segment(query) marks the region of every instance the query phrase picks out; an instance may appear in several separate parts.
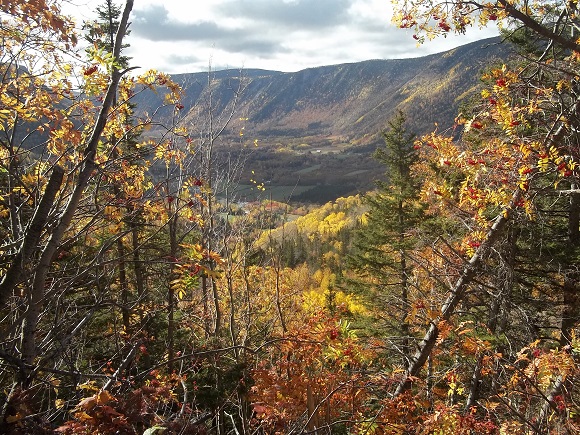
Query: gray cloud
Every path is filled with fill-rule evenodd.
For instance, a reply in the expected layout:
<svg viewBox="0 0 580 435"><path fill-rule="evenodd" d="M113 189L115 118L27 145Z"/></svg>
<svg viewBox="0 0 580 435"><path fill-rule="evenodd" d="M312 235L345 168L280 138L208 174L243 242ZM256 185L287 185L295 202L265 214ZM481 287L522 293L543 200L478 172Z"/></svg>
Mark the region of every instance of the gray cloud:
<svg viewBox="0 0 580 435"><path fill-rule="evenodd" d="M248 37L246 38L241 38L224 41L220 48L221 48L233 53L240 52L247 54L261 56L266 56L272 54L272 53L283 54L290 52L288 48L283 46L279 41L263 39L258 40L253 37Z"/></svg>
<svg viewBox="0 0 580 435"><path fill-rule="evenodd" d="M135 16L131 28L135 35L153 41L196 41L235 38L241 36L240 31L221 28L215 22L204 21L197 23L186 23L170 21L167 9L163 6L153 6L143 10L135 11Z"/></svg>
<svg viewBox="0 0 580 435"><path fill-rule="evenodd" d="M272 25L281 26L294 30L308 30L329 28L348 22L349 17L348 12L353 0L295 0L291 1L275 0L234 0L219 5L216 9L219 14L223 16L241 18Z"/></svg>
<svg viewBox="0 0 580 435"><path fill-rule="evenodd" d="M135 16L132 26L132 30L135 36L152 41L188 41L198 43L204 43L208 46L213 46L232 53L238 53L242 52L251 55L265 56L274 53L284 53L288 51L276 36L266 38L260 26L243 29L234 29L222 27L216 22L204 21L196 23L186 23L171 21L167 9L163 6L155 6L147 9L135 12Z"/></svg>
<svg viewBox="0 0 580 435"><path fill-rule="evenodd" d="M193 55L184 55L172 53L165 56L166 62L173 65L186 65L200 62L205 60Z"/></svg>
<svg viewBox="0 0 580 435"><path fill-rule="evenodd" d="M249 67L262 67L287 71L294 71L308 67L381 58L398 58L417 57L450 48L471 41L451 37L437 40L418 48L410 30L398 29L389 24L388 14L384 11L379 14L368 13L361 15L357 12L366 8L364 0L226 0L208 5L212 10L204 15L195 16L195 6L191 5L177 12L183 15L169 14L173 0L154 4L133 12L132 36L137 38L143 54L143 65L147 56L151 57L151 48L156 47L156 60L166 69L179 72L185 69L203 69L206 62L205 56L213 56L212 51L227 59Z"/></svg>

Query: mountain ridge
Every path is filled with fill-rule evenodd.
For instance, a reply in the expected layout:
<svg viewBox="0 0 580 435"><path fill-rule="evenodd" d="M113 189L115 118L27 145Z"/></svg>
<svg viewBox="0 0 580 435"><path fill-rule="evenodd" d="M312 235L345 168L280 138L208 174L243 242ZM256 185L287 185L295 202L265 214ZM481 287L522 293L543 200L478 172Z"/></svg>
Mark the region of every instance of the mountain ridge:
<svg viewBox="0 0 580 435"><path fill-rule="evenodd" d="M373 151L383 142L379 134L398 109L407 115L407 130L420 136L437 128L440 132L455 127L455 119L461 106L473 95L477 96L481 72L495 63L504 63L515 51L507 44L500 44L500 38L490 38L440 53L412 59L371 60L311 68L292 73L256 69L232 70L174 75L173 79L183 86L183 96L179 112L192 137L207 137L209 130L218 131L227 119L232 120L216 144L216 158L227 161L251 148L242 147L258 140L260 147L255 147L245 156L246 166L239 178L243 188L248 187L243 194L249 198L255 195L251 181L257 178L265 182L272 199L285 200L291 196L298 201L323 203L337 198L367 191L373 188L375 179L382 176L384 171L371 156ZM140 103L138 107L159 107L163 97L150 92ZM174 115L174 107L165 107L165 116L169 117ZM454 129L451 134L459 134L460 129ZM240 86L244 92L235 94Z"/></svg>
<svg viewBox="0 0 580 435"><path fill-rule="evenodd" d="M352 141L377 133L396 110L400 109L407 113L411 127L422 134L437 123L444 128L451 127L461 102L455 96L465 95L478 85L480 70L492 63L502 61L512 53L511 47L496 37L474 42L440 53L409 59L377 59L310 68L291 73L258 69L227 70L173 75L173 79L184 88L183 103L186 123L195 126L204 125L207 114L200 108L207 100L211 89L214 114L223 117L228 113L240 80L245 80L244 89L237 101L236 118L243 118L243 125L247 133L258 139L273 138L290 138L316 136L338 136L343 140ZM233 122L230 131L238 131L241 123Z"/></svg>

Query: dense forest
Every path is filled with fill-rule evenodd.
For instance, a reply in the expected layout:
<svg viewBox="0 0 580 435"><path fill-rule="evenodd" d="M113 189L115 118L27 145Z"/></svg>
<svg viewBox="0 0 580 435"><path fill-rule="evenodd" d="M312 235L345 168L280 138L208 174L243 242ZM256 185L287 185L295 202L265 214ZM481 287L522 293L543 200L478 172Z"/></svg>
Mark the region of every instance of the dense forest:
<svg viewBox="0 0 580 435"><path fill-rule="evenodd" d="M413 29L419 43L473 26L499 25L522 56L483 72L480 88L458 115L456 128L418 136L408 128L409 114L399 112L386 120L374 158L384 173L367 194L340 198L320 207L274 201L258 169L245 168L245 152L217 158L221 146L250 150L261 145L241 130L236 142L223 143L244 85L232 90L232 99L216 113L210 94L194 125L184 117L181 87L162 71L137 72L126 55L132 0L120 5L104 0L92 20L77 31L56 0L1 1L0 205L0 432L10 434L469 434L580 434L579 343L580 309L580 117L578 8L577 1L394 1L396 26ZM264 200L248 202L236 195L242 172L254 175L249 184ZM160 108L137 112L134 97L153 90L161 97ZM159 112L171 113L170 118L156 119Z"/></svg>

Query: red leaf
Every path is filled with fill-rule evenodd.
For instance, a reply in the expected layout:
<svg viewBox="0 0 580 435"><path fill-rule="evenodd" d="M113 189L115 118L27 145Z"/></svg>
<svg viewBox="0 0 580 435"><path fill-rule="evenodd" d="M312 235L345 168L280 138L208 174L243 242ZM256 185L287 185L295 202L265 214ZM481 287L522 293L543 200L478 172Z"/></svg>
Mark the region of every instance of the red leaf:
<svg viewBox="0 0 580 435"><path fill-rule="evenodd" d="M444 30L444 31L449 32L451 28L450 27L445 21L440 21L438 24L439 27Z"/></svg>
<svg viewBox="0 0 580 435"><path fill-rule="evenodd" d="M97 71L98 67L97 65L94 65L84 70L83 74L86 76L90 76L91 75Z"/></svg>

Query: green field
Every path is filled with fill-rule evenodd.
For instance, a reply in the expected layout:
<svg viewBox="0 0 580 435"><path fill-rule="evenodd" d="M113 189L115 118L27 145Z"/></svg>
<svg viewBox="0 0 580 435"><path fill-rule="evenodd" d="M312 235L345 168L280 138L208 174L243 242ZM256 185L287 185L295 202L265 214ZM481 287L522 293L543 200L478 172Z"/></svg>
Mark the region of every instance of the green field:
<svg viewBox="0 0 580 435"><path fill-rule="evenodd" d="M322 168L322 164L315 164L317 165L310 166L300 170L296 171L295 170L295 174L306 174L311 173Z"/></svg>
<svg viewBox="0 0 580 435"><path fill-rule="evenodd" d="M270 198L277 201L284 202L291 201L293 197L296 197L302 193L317 187L313 185L303 186L270 186L266 185L264 190L260 190L252 185L239 185L235 192L235 194L243 200L250 201L254 201L260 199Z"/></svg>

